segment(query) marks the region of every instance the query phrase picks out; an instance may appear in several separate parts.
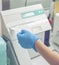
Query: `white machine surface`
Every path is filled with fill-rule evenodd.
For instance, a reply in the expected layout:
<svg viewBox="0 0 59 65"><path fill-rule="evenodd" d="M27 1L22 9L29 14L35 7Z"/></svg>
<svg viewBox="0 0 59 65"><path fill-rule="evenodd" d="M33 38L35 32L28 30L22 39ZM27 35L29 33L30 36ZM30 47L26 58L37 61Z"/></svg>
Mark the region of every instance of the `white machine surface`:
<svg viewBox="0 0 59 65"><path fill-rule="evenodd" d="M15 53L18 64L22 65L34 65L34 64L32 64L32 60L40 55L32 49L27 50L21 47L22 46L18 43L17 36L16 37L17 33L21 31L21 29L25 29L28 30L34 34L39 35L37 36L41 36L40 37L44 43L44 32L42 31L46 31L51 29L51 27L45 14L45 12L41 4L37 4L37 5L28 6L26 7L18 8L10 10L4 11L1 12L2 20L2 35L6 36L11 42L12 48L13 46L14 53ZM39 65L40 64L36 64L35 65ZM46 63L45 65L47 65Z"/></svg>

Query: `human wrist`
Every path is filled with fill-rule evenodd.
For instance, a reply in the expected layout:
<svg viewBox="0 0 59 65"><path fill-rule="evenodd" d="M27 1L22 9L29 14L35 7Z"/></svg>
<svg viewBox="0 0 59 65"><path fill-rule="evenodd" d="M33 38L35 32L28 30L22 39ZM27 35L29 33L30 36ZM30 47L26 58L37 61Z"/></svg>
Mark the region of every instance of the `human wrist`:
<svg viewBox="0 0 59 65"><path fill-rule="evenodd" d="M37 51L37 47L39 39L35 41L34 46L34 50Z"/></svg>
<svg viewBox="0 0 59 65"><path fill-rule="evenodd" d="M35 48L37 52L38 50L38 49L42 43L40 39L38 39L35 43Z"/></svg>

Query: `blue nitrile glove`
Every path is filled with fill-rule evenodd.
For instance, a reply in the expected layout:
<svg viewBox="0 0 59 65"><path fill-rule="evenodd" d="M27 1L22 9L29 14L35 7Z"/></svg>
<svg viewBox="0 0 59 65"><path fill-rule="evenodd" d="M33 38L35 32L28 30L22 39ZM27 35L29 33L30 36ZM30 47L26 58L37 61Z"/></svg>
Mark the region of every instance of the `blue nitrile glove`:
<svg viewBox="0 0 59 65"><path fill-rule="evenodd" d="M35 43L39 38L33 34L26 30L20 30L22 31L18 33L17 36L18 40L20 44L23 48L34 48L35 50Z"/></svg>

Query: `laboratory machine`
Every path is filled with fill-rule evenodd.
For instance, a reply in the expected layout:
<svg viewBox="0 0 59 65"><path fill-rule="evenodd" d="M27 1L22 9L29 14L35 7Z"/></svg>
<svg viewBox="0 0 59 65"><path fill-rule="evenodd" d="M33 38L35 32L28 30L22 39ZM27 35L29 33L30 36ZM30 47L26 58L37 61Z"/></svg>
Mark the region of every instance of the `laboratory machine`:
<svg viewBox="0 0 59 65"><path fill-rule="evenodd" d="M44 41L44 36L45 32L43 32L51 29L51 27L49 23L46 15L45 14L44 8L43 8L41 4L36 4L38 5L35 5L24 7L14 9L3 11L1 11L1 16L2 22L1 20L2 26L2 35L10 41L9 45L10 47L11 50L12 48L12 53L15 61L15 65L39 65L40 61L39 62L40 57L41 59L43 58L39 56L41 55L40 54L32 49L28 49L28 50L21 47L21 46L18 42L17 37L17 33L21 31L23 29L27 30L38 36L41 40L43 43ZM45 59L44 61L45 65L49 65Z"/></svg>

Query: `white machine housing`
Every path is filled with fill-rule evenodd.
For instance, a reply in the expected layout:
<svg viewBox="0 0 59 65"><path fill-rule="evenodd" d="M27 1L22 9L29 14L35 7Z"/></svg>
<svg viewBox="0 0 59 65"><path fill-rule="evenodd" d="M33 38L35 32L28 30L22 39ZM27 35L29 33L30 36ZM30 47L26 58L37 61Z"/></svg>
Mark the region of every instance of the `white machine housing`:
<svg viewBox="0 0 59 65"><path fill-rule="evenodd" d="M12 48L13 46L14 53L15 53L18 64L23 65L33 65L32 60L31 62L31 58L34 58L38 56L39 54L32 49L27 50L27 49L22 48L20 44L18 42L17 37L17 33L21 31L21 29L25 29L28 30L34 34L38 35L40 37L38 38L42 38L41 39L44 43L44 32L42 31L46 31L51 29L51 27L46 16L43 8L41 4L37 4L37 5L28 6L26 7L18 8L10 10L4 11L1 12L2 22L2 35L6 36L11 42Z"/></svg>

